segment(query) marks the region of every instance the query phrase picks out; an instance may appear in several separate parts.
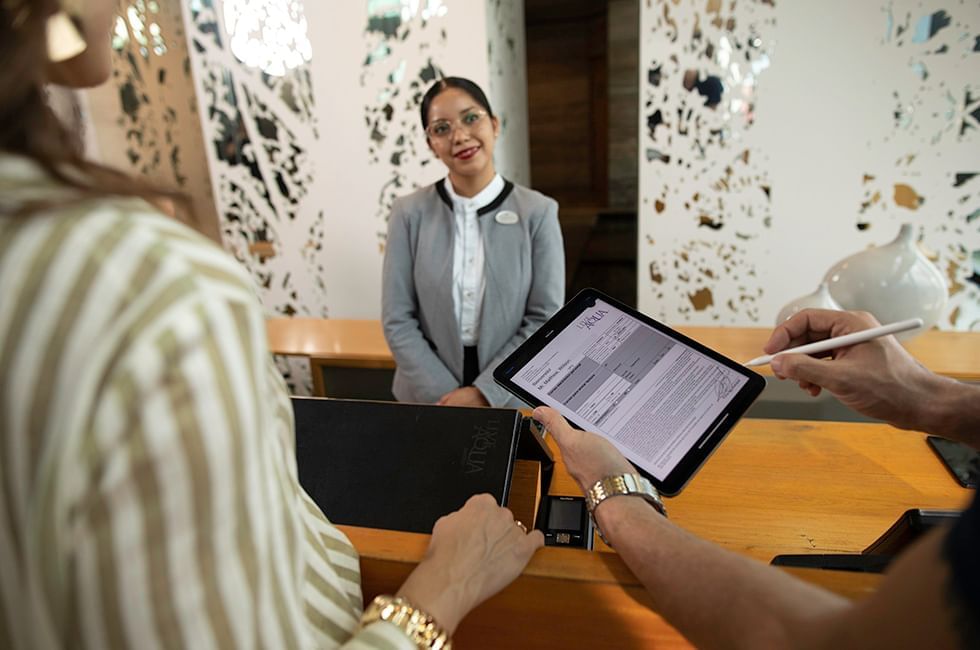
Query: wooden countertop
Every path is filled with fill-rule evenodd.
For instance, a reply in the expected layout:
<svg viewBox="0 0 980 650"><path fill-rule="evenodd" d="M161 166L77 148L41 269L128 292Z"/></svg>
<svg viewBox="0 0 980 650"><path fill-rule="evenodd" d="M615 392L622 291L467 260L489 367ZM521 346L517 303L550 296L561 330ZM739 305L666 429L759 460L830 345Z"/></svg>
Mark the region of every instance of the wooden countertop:
<svg viewBox="0 0 980 650"><path fill-rule="evenodd" d="M767 562L778 553L859 552L889 527L907 508L947 509L964 507L974 492L960 488L924 442L924 435L875 424L769 420L743 420L681 495L665 501L672 520L692 532L733 551ZM540 550L516 582L473 612L461 625L454 641L466 648L520 647L525 648L688 648L687 642L652 610L646 592L614 552L547 548ZM393 593L423 555L429 536L342 526L360 553L365 599L380 593ZM879 578L873 575L798 569L791 572L853 598L861 598L873 590ZM551 494L580 494L578 489L558 459Z"/></svg>
<svg viewBox="0 0 980 650"><path fill-rule="evenodd" d="M266 321L268 340L271 352L275 354L307 356L313 358L362 361L393 362L393 358L385 340L380 321L371 320L316 319L306 318L273 318Z"/></svg>
<svg viewBox="0 0 980 650"><path fill-rule="evenodd" d="M909 352L924 365L939 374L964 381L980 381L980 333L929 330L904 343ZM677 326L677 330L726 356L738 361L744 361L763 354L762 347L772 332L772 328ZM753 369L762 374L772 375L769 365Z"/></svg>
<svg viewBox="0 0 980 650"><path fill-rule="evenodd" d="M393 367L393 359L384 338L380 322L375 320L355 320L288 318L275 318L266 320L270 349L274 354L299 355L327 361L332 365L343 365L344 360L359 363L372 362ZM980 381L980 333L930 330L907 342L906 347L924 365L939 374L965 381ZM678 326L680 332L737 361L744 361L762 354L762 345L768 340L771 328ZM771 374L769 366L755 369L764 374Z"/></svg>

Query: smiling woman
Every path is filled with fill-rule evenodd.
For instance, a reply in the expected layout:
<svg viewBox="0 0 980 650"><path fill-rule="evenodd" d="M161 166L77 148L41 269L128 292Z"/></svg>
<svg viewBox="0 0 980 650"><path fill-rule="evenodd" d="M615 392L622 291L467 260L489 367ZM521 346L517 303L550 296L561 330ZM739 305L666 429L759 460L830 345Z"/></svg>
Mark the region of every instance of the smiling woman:
<svg viewBox="0 0 980 650"><path fill-rule="evenodd" d="M492 370L561 306L564 296L564 256L555 200L504 179L496 171L492 155L501 127L483 91L470 80L449 76L433 84L421 102L421 120L429 149L448 169L448 177L395 202L389 224L383 275L382 315L385 335L397 365L392 391L399 400L453 405L514 406L519 404L493 381Z"/></svg>

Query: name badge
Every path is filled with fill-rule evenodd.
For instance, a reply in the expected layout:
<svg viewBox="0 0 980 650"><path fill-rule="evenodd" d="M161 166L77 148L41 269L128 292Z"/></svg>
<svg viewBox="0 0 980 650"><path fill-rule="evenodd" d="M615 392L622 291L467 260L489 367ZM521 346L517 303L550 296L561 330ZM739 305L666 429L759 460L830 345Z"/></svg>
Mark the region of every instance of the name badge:
<svg viewBox="0 0 980 650"><path fill-rule="evenodd" d="M509 225L518 223L520 217L515 212L507 210L496 213L495 218L496 222L503 225Z"/></svg>

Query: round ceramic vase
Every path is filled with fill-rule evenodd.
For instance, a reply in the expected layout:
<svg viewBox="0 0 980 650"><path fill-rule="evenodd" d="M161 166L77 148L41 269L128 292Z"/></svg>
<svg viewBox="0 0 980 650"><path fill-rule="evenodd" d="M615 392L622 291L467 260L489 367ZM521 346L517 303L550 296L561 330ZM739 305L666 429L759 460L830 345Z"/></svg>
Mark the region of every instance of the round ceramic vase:
<svg viewBox="0 0 980 650"><path fill-rule="evenodd" d="M793 300L782 308L776 318L776 325L780 324L801 310L810 308L819 309L841 310L842 308L833 298L829 292L829 288L826 282L822 282L816 291L812 293Z"/></svg>
<svg viewBox="0 0 980 650"><path fill-rule="evenodd" d="M947 284L940 270L926 258L917 245L911 224L903 224L896 240L888 244L866 250L843 259L828 270L824 280L831 296L844 309L869 311L883 324L918 317L924 321L924 327L898 336L907 339L932 327L939 319L948 297Z"/></svg>

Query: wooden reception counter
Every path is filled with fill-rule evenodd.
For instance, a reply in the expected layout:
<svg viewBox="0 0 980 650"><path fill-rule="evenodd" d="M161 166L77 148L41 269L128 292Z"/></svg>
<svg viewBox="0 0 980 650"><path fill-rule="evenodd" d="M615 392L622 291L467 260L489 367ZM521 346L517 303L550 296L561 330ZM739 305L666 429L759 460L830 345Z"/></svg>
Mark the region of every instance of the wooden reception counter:
<svg viewBox="0 0 980 650"><path fill-rule="evenodd" d="M380 322L375 320L308 319L301 318L276 318L267 320L267 333L271 351L276 354L307 356L314 365L371 368L393 368L394 363L384 338ZM980 333L930 330L910 340L906 345L910 352L927 367L940 374L965 381L980 381ZM677 330L736 361L744 361L759 355L771 332L770 328L724 327L704 327L682 326ZM772 374L768 366L755 369L763 374Z"/></svg>
<svg viewBox="0 0 980 650"><path fill-rule="evenodd" d="M768 563L775 554L858 552L872 542L908 508L952 509L964 507L972 493L959 487L927 446L922 434L898 431L882 424L744 419L680 496L666 501L671 517L677 524L728 549ZM688 643L649 608L650 598L614 552L547 548L540 550L516 582L472 613L457 630L456 641L461 648L688 648ZM273 353L310 357L315 377L323 366L384 369L395 367L377 320L272 319L266 322L270 347ZM423 555L429 536L359 528L343 527L360 553L365 597L394 592ZM980 381L980 334L932 331L911 340L906 346L923 364L940 374L967 381ZM771 330L765 328L681 327L680 331L731 358L741 361L758 355ZM877 585L878 575L798 569L792 572L853 598L865 596ZM581 494L559 460L551 488L551 494Z"/></svg>
<svg viewBox="0 0 980 650"><path fill-rule="evenodd" d="M671 518L679 525L730 550L766 562L779 553L858 553L891 525L908 508L952 509L964 507L973 493L958 486L925 443L923 434L899 431L885 425L771 420L743 420L681 495L666 502ZM650 609L647 594L614 552L547 548L540 550L516 582L473 612L461 625L454 639L460 648L687 648L687 641ZM360 553L365 597L394 592L423 555L429 536L349 527L343 527ZM794 570L796 574L856 599L868 594L878 582L877 575L811 570ZM559 460L551 488L551 494L581 494Z"/></svg>

